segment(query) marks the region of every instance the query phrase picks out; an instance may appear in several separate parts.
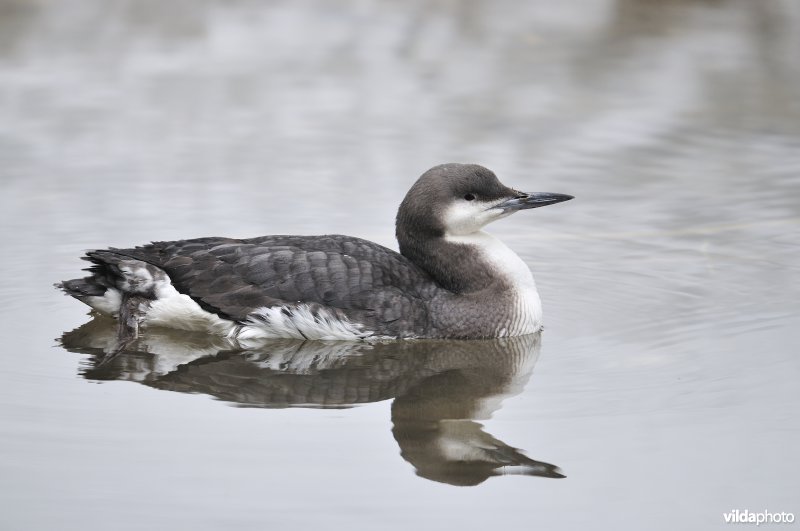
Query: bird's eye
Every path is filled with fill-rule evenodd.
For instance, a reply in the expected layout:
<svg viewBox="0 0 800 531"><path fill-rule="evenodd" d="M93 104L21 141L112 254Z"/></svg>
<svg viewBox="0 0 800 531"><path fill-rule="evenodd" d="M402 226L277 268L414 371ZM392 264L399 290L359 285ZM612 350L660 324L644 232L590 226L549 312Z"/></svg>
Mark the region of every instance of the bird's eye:
<svg viewBox="0 0 800 531"><path fill-rule="evenodd" d="M469 193L467 193L464 197L465 200L470 201L474 200L475 198L475 196L473 194Z"/></svg>

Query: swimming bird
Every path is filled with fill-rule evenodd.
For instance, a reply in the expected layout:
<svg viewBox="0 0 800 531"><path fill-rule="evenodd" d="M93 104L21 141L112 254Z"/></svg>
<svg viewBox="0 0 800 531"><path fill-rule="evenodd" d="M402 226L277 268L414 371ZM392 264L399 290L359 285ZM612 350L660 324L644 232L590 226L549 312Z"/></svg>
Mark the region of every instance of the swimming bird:
<svg viewBox="0 0 800 531"><path fill-rule="evenodd" d="M501 241L482 230L485 225L524 209L531 209L572 199L570 195L550 193L524 193L503 185L493 172L479 165L450 163L437 166L421 175L401 202L395 224L400 253L361 238L339 235L305 236L275 235L244 239L213 237L153 243L133 248L92 250L82 258L91 262L88 277L61 282L55 286L98 311L117 319L121 343L137 337L140 327L157 326L218 334L237 341L277 338L340 340L395 338L430 338L469 339L517 336L540 331L542 323L541 303L531 271L525 263Z"/></svg>

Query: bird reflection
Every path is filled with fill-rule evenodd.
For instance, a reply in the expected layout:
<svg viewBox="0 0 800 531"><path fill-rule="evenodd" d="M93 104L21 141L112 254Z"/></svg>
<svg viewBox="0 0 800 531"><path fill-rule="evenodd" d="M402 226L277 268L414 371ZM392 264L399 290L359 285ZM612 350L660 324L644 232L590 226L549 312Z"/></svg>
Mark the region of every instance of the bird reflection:
<svg viewBox="0 0 800 531"><path fill-rule="evenodd" d="M488 419L507 397L520 393L530 377L540 349L540 335L491 340L459 341L428 340L379 342L375 343L271 340L251 349L234 348L226 339L169 330L150 329L124 351L112 354L116 340L116 322L97 318L62 336L61 343L67 350L90 355L81 368L81 375L90 380L131 380L162 390L206 394L242 407L279 408L291 407L342 408L394 398L392 409L393 433L403 456L423 478L454 485L476 485L493 476L512 474L558 478L564 477L556 466L532 459L486 432L478 421Z"/></svg>

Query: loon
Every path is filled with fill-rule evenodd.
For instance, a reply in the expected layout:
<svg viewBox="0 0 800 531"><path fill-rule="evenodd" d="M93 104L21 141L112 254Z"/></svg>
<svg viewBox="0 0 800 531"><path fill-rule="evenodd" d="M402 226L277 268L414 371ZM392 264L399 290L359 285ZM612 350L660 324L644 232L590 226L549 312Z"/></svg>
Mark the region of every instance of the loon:
<svg viewBox="0 0 800 531"><path fill-rule="evenodd" d="M400 253L363 239L340 235L304 236L274 235L245 239L213 237L153 243L128 249L112 248L88 251L82 258L90 262L88 277L60 282L56 286L100 313L118 319L118 336L123 343L138 337L140 327L155 326L217 334L237 342L274 338L328 340L408 339L412 338L477 339L517 336L538 332L542 326L541 303L531 271L525 263L502 242L481 229L487 224L519 211L567 201L571 195L548 193L524 193L503 185L493 172L479 165L450 163L437 166L421 175L401 202L395 224Z"/></svg>

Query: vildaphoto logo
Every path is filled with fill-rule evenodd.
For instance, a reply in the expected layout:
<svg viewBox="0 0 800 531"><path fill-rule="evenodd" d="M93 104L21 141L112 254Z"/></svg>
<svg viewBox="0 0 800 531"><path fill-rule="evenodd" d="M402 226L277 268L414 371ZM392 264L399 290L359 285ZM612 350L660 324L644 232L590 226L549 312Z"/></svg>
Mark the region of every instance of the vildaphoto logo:
<svg viewBox="0 0 800 531"><path fill-rule="evenodd" d="M772 513L768 511L752 512L746 509L744 510L735 509L727 513L723 513L724 523L746 523L760 525L760 524L781 523L793 523L795 519L794 513L782 512L776 512Z"/></svg>

